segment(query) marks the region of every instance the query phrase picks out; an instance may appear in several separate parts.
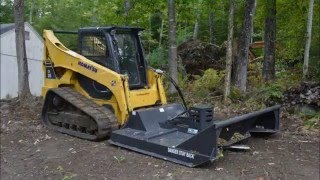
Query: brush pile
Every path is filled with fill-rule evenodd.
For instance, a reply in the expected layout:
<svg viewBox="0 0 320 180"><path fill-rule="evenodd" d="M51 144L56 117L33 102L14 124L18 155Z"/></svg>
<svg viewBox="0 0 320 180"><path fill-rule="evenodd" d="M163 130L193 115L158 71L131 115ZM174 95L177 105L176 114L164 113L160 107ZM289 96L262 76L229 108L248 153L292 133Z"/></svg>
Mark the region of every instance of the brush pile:
<svg viewBox="0 0 320 180"><path fill-rule="evenodd" d="M299 85L300 86L289 88L284 94L284 104L289 107L291 106L302 105L309 105L315 107L320 108L320 83L308 82L304 82Z"/></svg>
<svg viewBox="0 0 320 180"><path fill-rule="evenodd" d="M225 62L226 46L227 45L223 44L220 46L213 44L203 42L199 40L190 40L181 44L178 48L178 54L181 59L182 63L182 64L185 68L186 72L187 73L191 75L202 75L205 70L211 68L215 69L216 70L221 70L225 69Z"/></svg>

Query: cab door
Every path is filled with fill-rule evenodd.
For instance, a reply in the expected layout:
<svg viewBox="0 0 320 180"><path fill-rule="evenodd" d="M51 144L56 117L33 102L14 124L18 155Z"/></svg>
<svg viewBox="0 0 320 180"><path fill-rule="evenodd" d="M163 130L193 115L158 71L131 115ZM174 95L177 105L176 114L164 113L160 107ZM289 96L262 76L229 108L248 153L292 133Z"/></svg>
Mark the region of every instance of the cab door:
<svg viewBox="0 0 320 180"><path fill-rule="evenodd" d="M95 31L89 32L79 32L79 46L80 54L84 56L88 59L93 61L111 70L115 70L114 62L110 52L110 50L106 36L103 32ZM111 98L112 94L110 90L105 86L91 79L80 74L78 74L78 78L80 86L93 98L107 100Z"/></svg>

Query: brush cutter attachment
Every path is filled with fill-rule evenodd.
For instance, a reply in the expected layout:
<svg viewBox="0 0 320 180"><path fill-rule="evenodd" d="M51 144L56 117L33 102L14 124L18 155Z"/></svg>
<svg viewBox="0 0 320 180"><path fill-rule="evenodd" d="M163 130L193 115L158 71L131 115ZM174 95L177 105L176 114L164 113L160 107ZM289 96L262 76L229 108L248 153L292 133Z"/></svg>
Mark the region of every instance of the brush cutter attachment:
<svg viewBox="0 0 320 180"><path fill-rule="evenodd" d="M112 144L135 151L166 160L192 167L194 167L217 159L219 149L230 146L243 140L248 138L252 135L267 135L275 133L279 130L279 112L280 106L275 106L259 111L221 121L217 120L213 117L213 107L202 105L203 106L193 107L186 111L184 107L180 104L171 104L163 106L133 111L126 124L120 129L113 132L109 141Z"/></svg>

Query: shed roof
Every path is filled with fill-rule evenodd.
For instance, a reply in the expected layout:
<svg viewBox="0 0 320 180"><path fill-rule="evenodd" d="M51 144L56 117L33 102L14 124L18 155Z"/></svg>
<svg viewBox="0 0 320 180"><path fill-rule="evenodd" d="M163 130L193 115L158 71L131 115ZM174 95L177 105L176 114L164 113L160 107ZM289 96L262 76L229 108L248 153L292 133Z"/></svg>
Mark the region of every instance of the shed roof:
<svg viewBox="0 0 320 180"><path fill-rule="evenodd" d="M8 24L0 24L0 35L2 35L2 34L7 32L15 28L15 24L14 23L10 23Z"/></svg>
<svg viewBox="0 0 320 180"><path fill-rule="evenodd" d="M15 29L15 23L9 23L7 24L0 24L0 36L1 38L7 35L8 33L9 35L9 31L11 31ZM39 39L40 40L43 42L43 39L32 26L33 25L31 25L27 22L25 22L25 27L28 26L31 30Z"/></svg>

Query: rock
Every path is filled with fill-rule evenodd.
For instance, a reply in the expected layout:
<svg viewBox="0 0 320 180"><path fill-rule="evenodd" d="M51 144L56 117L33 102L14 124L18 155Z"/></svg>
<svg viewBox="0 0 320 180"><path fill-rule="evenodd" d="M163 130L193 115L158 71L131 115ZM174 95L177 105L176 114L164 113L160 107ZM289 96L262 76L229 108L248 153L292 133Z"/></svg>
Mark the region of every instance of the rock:
<svg viewBox="0 0 320 180"><path fill-rule="evenodd" d="M310 90L305 94L308 95L312 94L312 91Z"/></svg>
<svg viewBox="0 0 320 180"><path fill-rule="evenodd" d="M37 125L36 128L38 130L40 130L42 127L41 123L40 125Z"/></svg>
<svg viewBox="0 0 320 180"><path fill-rule="evenodd" d="M223 170L223 168L217 168L214 170L219 171Z"/></svg>
<svg viewBox="0 0 320 180"><path fill-rule="evenodd" d="M9 104L5 103L1 103L1 110L4 109L8 109L10 107Z"/></svg>
<svg viewBox="0 0 320 180"><path fill-rule="evenodd" d="M255 178L258 180L264 180L264 177L262 176L257 177L259 178Z"/></svg>
<svg viewBox="0 0 320 180"><path fill-rule="evenodd" d="M306 104L304 105L302 105L297 108L298 111L304 114L315 114L317 112L317 108L316 108L313 106Z"/></svg>
<svg viewBox="0 0 320 180"><path fill-rule="evenodd" d="M46 140L51 139L51 137L46 134L45 137Z"/></svg>

